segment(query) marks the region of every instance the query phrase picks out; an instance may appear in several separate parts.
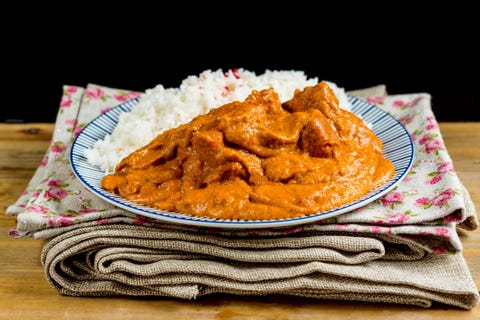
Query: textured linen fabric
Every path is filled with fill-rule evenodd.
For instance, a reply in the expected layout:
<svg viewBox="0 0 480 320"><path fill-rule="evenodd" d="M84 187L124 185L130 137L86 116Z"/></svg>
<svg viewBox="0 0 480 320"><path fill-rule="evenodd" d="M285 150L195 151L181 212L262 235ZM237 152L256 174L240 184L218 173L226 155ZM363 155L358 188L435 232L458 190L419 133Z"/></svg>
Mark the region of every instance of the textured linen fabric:
<svg viewBox="0 0 480 320"><path fill-rule="evenodd" d="M166 296L185 299L191 299L214 293L226 293L238 295L256 295L281 294L323 299L397 303L428 307L437 302L470 310L478 304L478 293L462 254L431 254L418 259L393 260L385 258L385 245L380 239L356 237L340 234L305 237L286 237L248 240L214 235L196 235L151 227L109 224L75 229L53 238L43 247L42 258L48 281L61 294L76 296Z"/></svg>

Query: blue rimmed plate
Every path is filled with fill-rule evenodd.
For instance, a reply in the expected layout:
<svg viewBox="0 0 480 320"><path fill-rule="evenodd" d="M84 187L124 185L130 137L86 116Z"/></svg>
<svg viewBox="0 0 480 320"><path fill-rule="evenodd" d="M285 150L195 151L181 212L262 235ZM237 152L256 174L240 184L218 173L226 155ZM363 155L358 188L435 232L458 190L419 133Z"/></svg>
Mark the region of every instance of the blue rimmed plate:
<svg viewBox="0 0 480 320"><path fill-rule="evenodd" d="M71 150L70 159L72 170L81 183L98 197L116 206L141 215L168 222L194 226L241 229L248 228L284 227L308 223L336 216L361 207L377 199L395 187L408 172L412 166L414 155L414 147L413 142L408 132L402 124L392 116L383 110L363 100L349 96L349 100L352 105L352 112L359 116L371 127L374 132L383 142L383 152L385 157L392 161L395 167L395 175L382 185L372 190L364 196L352 202L335 209L303 217L274 220L249 221L239 220L220 220L198 217L172 212L157 209L137 204L102 189L101 181L105 173L99 168L88 163L84 155L84 150L92 148L96 140L103 140L107 134L111 134L117 124L120 113L130 111L134 105L138 103L138 98L125 102L98 116L87 125L74 140Z"/></svg>

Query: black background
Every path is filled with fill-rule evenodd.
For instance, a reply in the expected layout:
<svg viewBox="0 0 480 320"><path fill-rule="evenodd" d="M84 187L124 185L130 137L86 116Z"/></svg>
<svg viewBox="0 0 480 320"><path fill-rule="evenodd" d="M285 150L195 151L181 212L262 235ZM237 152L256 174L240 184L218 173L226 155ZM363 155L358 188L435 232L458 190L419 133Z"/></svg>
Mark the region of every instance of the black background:
<svg viewBox="0 0 480 320"><path fill-rule="evenodd" d="M89 7L78 16L67 10L49 17L33 14L16 22L16 27L28 22L28 28L3 28L4 40L3 77L7 84L3 86L4 105L0 109L0 122L54 122L62 93L62 86L66 84L82 86L92 83L123 89L142 91L161 83L166 87L177 87L188 75L196 75L205 70L243 68L260 74L268 70L302 70L309 76L332 81L349 91L384 83L389 94L424 92L432 94L432 107L438 121L480 121L480 99L477 91L479 87L480 55L477 43L480 38L473 9L453 6L422 9L416 6L393 7L382 12L335 9L314 10L306 5L291 6L281 12L261 11L252 6L209 15L199 13L191 6L178 17L178 10L148 12L148 8L130 6L121 8L120 13Z"/></svg>

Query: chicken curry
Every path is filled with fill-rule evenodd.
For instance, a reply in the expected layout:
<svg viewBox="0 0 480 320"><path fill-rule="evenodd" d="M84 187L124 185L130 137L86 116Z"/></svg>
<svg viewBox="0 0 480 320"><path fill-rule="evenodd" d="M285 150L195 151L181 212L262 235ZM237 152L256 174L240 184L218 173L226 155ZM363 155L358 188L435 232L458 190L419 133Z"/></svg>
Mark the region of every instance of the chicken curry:
<svg viewBox="0 0 480 320"><path fill-rule="evenodd" d="M324 81L297 91L289 101L282 103L273 88L252 92L243 102L235 101L213 109L209 113L198 116L188 123L166 131L159 135L148 144L127 156L117 165L114 173L105 176L102 181L103 188L134 202L156 208L196 216L218 219L247 220L264 220L305 216L332 209L357 199L388 180L395 173L394 165L382 155L382 142L364 122L354 114L341 108L333 91Z"/></svg>

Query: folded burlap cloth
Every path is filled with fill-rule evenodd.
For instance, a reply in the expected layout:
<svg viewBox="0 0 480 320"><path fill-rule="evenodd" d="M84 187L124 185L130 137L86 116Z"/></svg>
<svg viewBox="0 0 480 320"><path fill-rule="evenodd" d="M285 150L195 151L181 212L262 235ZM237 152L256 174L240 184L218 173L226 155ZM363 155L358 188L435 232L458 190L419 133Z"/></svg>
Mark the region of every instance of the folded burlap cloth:
<svg viewBox="0 0 480 320"><path fill-rule="evenodd" d="M396 303L429 307L435 302L468 309L478 305L479 294L462 254L462 246L456 227L471 230L478 228L476 213L468 192L459 180L444 144L431 107L431 96L425 93L386 96L385 85L350 93L364 98L390 113L406 126L415 143L416 153L412 169L396 188L376 201L360 209L315 223L300 226L264 229L234 230L182 226L149 219L117 208L101 200L86 190L74 176L69 166L69 149L74 138L86 123L110 107L140 94L91 84L86 87L65 86L50 148L23 195L7 210L7 214L17 215L17 226L11 230L11 237L49 238L40 254L48 282L62 294L76 296L108 296L113 295L148 296L165 296L189 299L214 293L249 295L279 294L317 298Z"/></svg>

